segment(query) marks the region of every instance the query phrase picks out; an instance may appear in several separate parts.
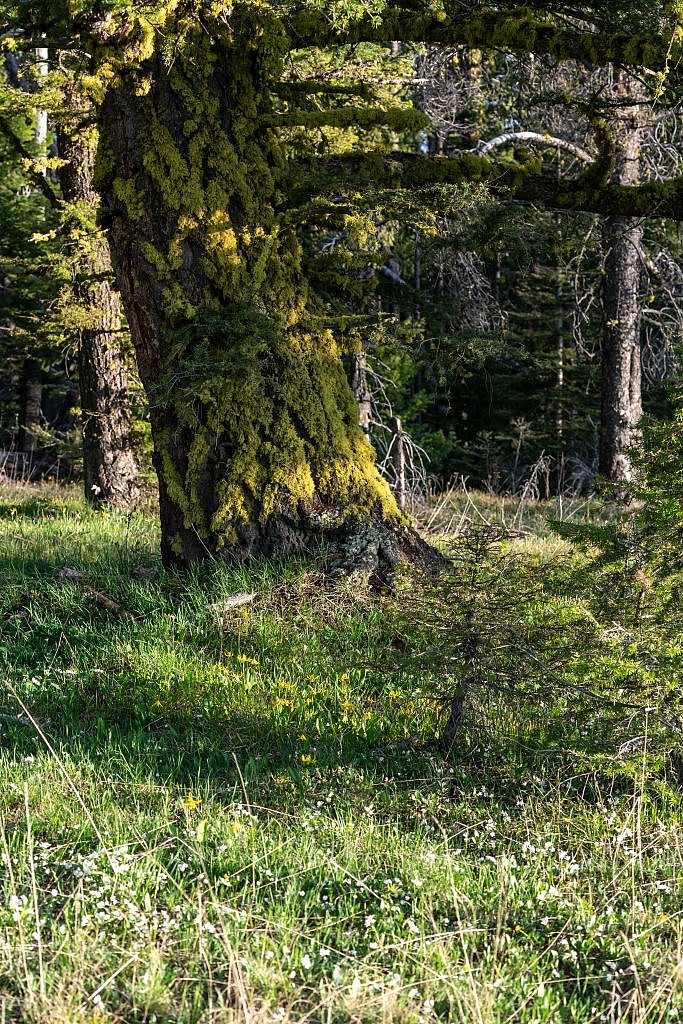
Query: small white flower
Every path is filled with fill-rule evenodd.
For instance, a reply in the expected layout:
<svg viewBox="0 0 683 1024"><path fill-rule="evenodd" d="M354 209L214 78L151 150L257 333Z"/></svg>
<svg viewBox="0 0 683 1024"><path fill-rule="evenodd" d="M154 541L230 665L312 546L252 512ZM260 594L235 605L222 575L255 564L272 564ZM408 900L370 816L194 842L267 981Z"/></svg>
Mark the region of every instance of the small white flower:
<svg viewBox="0 0 683 1024"><path fill-rule="evenodd" d="M312 966L312 962L311 958L308 954L304 954L304 955L301 959L301 965L305 970L309 970Z"/></svg>
<svg viewBox="0 0 683 1024"><path fill-rule="evenodd" d="M408 918L405 923L407 928L414 934L420 934L420 930L412 919L413 918Z"/></svg>

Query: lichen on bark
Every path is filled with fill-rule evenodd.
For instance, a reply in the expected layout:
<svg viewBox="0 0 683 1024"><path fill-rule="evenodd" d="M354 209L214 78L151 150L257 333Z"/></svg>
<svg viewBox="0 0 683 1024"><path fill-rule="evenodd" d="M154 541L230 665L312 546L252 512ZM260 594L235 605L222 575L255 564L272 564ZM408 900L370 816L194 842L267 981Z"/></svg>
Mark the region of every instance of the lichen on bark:
<svg viewBox="0 0 683 1024"><path fill-rule="evenodd" d="M269 85L280 77L287 41L278 21L257 5L242 6L228 21L205 5L202 24L170 15L152 52L146 47L143 59L117 68L103 102L100 186L105 194L109 231L142 379L149 397L162 518L163 552L166 561L183 563L212 554L241 558L256 553L271 555L305 547L367 521L402 524L402 518L374 463L374 452L358 426L358 413L343 369L338 341L325 324L302 269L302 254L295 228L276 212L286 165Z"/></svg>

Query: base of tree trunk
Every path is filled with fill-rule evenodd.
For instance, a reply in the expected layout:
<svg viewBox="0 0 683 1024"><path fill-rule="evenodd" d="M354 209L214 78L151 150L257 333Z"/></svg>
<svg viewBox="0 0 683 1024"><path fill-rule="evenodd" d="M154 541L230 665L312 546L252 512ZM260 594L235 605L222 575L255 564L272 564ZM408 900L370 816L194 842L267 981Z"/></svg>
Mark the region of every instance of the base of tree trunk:
<svg viewBox="0 0 683 1024"><path fill-rule="evenodd" d="M369 517L359 520L337 521L320 516L304 516L297 518L281 515L270 517L262 523L251 523L238 526L236 542L216 550L195 532L183 528L164 531L162 554L164 564L181 568L191 563L213 558L239 564L261 559L282 559L307 554L325 557L326 571L332 576L365 578L376 589L391 587L396 568L402 564L408 564L429 572L436 572L448 561L438 550L425 541L415 529L399 519L389 520Z"/></svg>
<svg viewBox="0 0 683 1024"><path fill-rule="evenodd" d="M392 586L396 568L403 563L433 573L444 567L447 560L438 550L426 542L413 527L400 523L375 522L367 520L347 527L333 539L333 553L329 566L333 573L346 576L366 578L374 589L383 589Z"/></svg>
<svg viewBox="0 0 683 1024"><path fill-rule="evenodd" d="M467 688L463 683L457 689L448 707L448 717L438 739L439 748L446 753L450 751L460 732L465 718L465 703Z"/></svg>

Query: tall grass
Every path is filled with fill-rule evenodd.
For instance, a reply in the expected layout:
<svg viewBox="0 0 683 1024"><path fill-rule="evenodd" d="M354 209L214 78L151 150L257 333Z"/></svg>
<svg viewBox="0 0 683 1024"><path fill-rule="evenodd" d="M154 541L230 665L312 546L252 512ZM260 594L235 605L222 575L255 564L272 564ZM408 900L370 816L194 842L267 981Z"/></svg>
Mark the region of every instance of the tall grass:
<svg viewBox="0 0 683 1024"><path fill-rule="evenodd" d="M405 583L399 603L328 584L314 562L236 569L212 563L184 576L160 569L153 518L91 512L62 492L19 489L0 500L0 662L4 682L0 707L0 1020L50 1024L87 1022L450 1021L474 1023L672 1021L682 1012L683 844L678 789L651 771L646 742L630 775L584 757L532 754L521 745L470 745L467 757L444 757L433 743L440 708L431 685L437 669L399 658L423 633L411 630L411 584ZM537 562L557 549L539 528L521 544ZM255 596L236 606L226 600L237 592ZM136 567L159 570L153 575L130 575Z"/></svg>

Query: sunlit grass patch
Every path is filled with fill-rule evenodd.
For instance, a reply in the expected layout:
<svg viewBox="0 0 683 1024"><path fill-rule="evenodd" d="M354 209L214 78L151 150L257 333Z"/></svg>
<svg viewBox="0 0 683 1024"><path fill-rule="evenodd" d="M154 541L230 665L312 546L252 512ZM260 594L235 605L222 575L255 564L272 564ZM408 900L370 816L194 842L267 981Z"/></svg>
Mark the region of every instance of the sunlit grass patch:
<svg viewBox="0 0 683 1024"><path fill-rule="evenodd" d="M163 570L156 555L156 526L144 516L101 515L51 496L50 503L0 501L0 659L4 681L0 713L0 999L7 1020L32 1022L398 1021L437 1022L673 1021L682 1010L683 861L679 791L639 750L628 763L580 749L539 750L539 703L494 704L498 741L469 734L466 755L445 757L433 743L441 722L439 690L449 667L439 652L425 656L424 591L416 581L400 580L398 599L370 597L355 587L331 587L313 561L237 569L210 563L185 576ZM562 585L555 563L527 538L524 558L553 594ZM234 594L253 595L246 604L222 606ZM152 576L131 576L136 565L159 570ZM58 576L64 566L79 571L77 580ZM111 600L104 606L88 587Z"/></svg>

